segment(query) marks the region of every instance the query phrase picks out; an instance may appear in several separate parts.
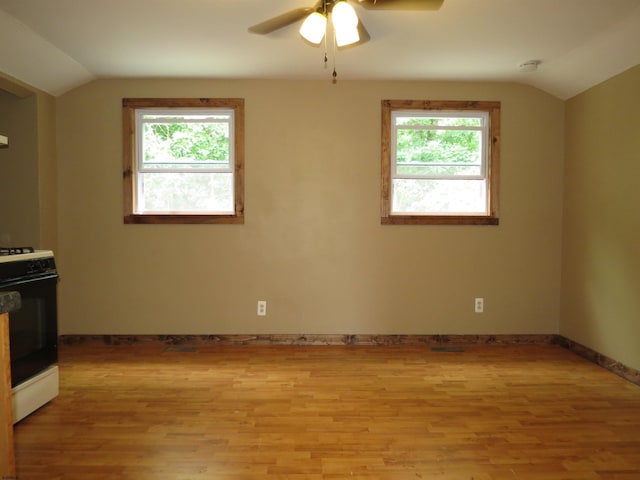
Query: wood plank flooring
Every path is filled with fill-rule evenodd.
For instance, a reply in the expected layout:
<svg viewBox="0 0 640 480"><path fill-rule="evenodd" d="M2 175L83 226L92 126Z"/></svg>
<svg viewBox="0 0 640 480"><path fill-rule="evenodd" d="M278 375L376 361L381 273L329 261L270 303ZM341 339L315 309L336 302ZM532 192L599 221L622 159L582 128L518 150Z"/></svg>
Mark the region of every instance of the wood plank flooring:
<svg viewBox="0 0 640 480"><path fill-rule="evenodd" d="M197 352L164 352L162 346L75 346L61 346L60 359L61 392L58 398L15 426L17 468L19 480L60 479L106 480L110 479L160 480L347 479L546 480L640 480L640 388L556 345L468 346L461 352L435 352L425 346L378 347L344 346L280 346L200 347Z"/></svg>

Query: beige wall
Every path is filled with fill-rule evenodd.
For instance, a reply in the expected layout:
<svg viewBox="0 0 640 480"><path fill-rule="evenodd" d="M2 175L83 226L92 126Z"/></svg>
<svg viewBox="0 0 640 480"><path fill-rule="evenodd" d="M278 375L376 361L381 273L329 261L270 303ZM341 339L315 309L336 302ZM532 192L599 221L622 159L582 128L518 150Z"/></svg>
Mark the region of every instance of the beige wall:
<svg viewBox="0 0 640 480"><path fill-rule="evenodd" d="M37 126L38 132L37 142L38 156L39 222L39 240L36 244L41 248L51 249L57 251L58 243L57 216L58 212L57 178L56 133L55 123L56 119L55 98L42 92L37 92L38 112Z"/></svg>
<svg viewBox="0 0 640 480"><path fill-rule="evenodd" d="M561 334L636 369L640 369L640 187L640 65L591 89L567 102L566 165L563 259L563 290Z"/></svg>
<svg viewBox="0 0 640 480"><path fill-rule="evenodd" d="M57 250L57 187L55 131L55 98L14 78L0 72L0 133L10 136L10 148L0 150L0 245L27 246Z"/></svg>
<svg viewBox="0 0 640 480"><path fill-rule="evenodd" d="M264 81L98 80L66 94L57 100L59 218L60 334L371 333L391 334L480 333L558 333L559 323L564 103L536 89L510 84L397 82ZM123 225L122 217L121 101L122 97L243 97L246 101L246 225ZM500 100L502 104L501 226L380 226L380 101L384 99ZM268 316L256 317L256 300L268 300ZM473 298L485 297L485 314L473 313Z"/></svg>
<svg viewBox="0 0 640 480"><path fill-rule="evenodd" d="M638 126L640 67L636 67L564 103L532 88L508 84L401 82L211 81L130 80L94 82L56 99L0 74L0 128L11 136L12 149L0 151L0 233L11 233L13 242L55 249L60 270L60 333L425 333L559 333L636 369L640 368L640 271L637 181L640 166ZM210 97L245 97L247 118L246 224L242 226L161 226L122 224L120 98L145 96ZM499 227L384 226L379 225L379 182L380 100L386 98L471 99L502 101L502 213ZM474 296L486 297L486 313L478 315L471 311ZM268 300L268 317L255 316L257 299Z"/></svg>
<svg viewBox="0 0 640 480"><path fill-rule="evenodd" d="M0 150L0 245L39 246L40 236L40 223L38 171L37 124L37 101L35 96L19 97L0 89L0 133L9 137L10 148Z"/></svg>

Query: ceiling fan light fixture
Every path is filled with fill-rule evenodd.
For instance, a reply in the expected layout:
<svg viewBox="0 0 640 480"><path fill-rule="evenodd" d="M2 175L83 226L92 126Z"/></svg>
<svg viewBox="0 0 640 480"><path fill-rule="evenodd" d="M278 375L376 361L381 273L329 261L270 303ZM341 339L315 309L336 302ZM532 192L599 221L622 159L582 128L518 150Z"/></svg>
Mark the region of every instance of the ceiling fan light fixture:
<svg viewBox="0 0 640 480"><path fill-rule="evenodd" d="M305 19L299 30L300 35L306 40L314 44L320 44L325 34L326 30L327 20L326 16L318 12L313 12Z"/></svg>
<svg viewBox="0 0 640 480"><path fill-rule="evenodd" d="M359 33L357 28L336 30L336 45L339 47L347 46L355 43L360 40Z"/></svg>
<svg viewBox="0 0 640 480"><path fill-rule="evenodd" d="M358 24L359 20L355 11L352 6L345 1L338 1L333 7L331 12L332 22L335 31L336 39L336 43L338 47L349 45L358 42L360 39L358 29Z"/></svg>

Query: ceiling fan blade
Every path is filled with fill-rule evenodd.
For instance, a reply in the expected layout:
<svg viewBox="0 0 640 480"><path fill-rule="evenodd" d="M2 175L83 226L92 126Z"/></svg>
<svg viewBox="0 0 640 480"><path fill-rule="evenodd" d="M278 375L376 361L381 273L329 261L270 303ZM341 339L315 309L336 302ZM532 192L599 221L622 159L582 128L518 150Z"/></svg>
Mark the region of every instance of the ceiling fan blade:
<svg viewBox="0 0 640 480"><path fill-rule="evenodd" d="M360 5L367 9L386 10L405 10L409 11L422 10L436 10L440 9L444 1L445 0L357 0Z"/></svg>
<svg viewBox="0 0 640 480"><path fill-rule="evenodd" d="M315 8L308 7L306 8L298 8L272 18L247 28L249 32L259 34L265 35L303 19L304 18L315 10Z"/></svg>

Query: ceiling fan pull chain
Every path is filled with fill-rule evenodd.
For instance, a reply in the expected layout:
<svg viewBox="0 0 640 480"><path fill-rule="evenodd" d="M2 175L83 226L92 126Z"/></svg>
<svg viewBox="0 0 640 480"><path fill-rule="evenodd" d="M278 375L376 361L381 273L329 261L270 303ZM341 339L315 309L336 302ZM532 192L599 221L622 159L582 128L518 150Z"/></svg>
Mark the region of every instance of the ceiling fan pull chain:
<svg viewBox="0 0 640 480"><path fill-rule="evenodd" d="M327 37L326 32L325 30L324 41L324 66L326 69L328 61L327 50ZM326 5L325 8L326 10Z"/></svg>
<svg viewBox="0 0 640 480"><path fill-rule="evenodd" d="M334 28L333 43L333 66L332 79L332 83L335 84L337 83L337 76L336 65L337 51L335 34L335 30Z"/></svg>

